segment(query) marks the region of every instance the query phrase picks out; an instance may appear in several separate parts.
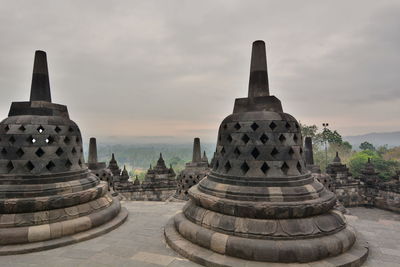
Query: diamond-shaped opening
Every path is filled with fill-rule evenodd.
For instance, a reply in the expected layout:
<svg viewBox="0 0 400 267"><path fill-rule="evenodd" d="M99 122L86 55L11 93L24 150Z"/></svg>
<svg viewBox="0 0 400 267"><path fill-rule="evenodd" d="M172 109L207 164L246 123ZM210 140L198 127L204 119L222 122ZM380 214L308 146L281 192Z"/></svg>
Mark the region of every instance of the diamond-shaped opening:
<svg viewBox="0 0 400 267"><path fill-rule="evenodd" d="M62 148L59 147L56 151L55 154L56 152L57 156L61 156L64 152Z"/></svg>
<svg viewBox="0 0 400 267"><path fill-rule="evenodd" d="M227 139L229 143L231 143L233 139L232 139L231 135L228 135Z"/></svg>
<svg viewBox="0 0 400 267"><path fill-rule="evenodd" d="M298 138L297 134L294 134L293 139L296 144L298 140Z"/></svg>
<svg viewBox="0 0 400 267"><path fill-rule="evenodd" d="M280 152L274 147L270 154L274 157L275 156Z"/></svg>
<svg viewBox="0 0 400 267"><path fill-rule="evenodd" d="M50 136L46 138L45 141L47 144L52 144L54 142L54 138L51 136Z"/></svg>
<svg viewBox="0 0 400 267"><path fill-rule="evenodd" d="M278 126L273 122L272 121L269 125L270 129L273 130Z"/></svg>
<svg viewBox="0 0 400 267"><path fill-rule="evenodd" d="M246 174L250 168L246 162L245 162L240 166L242 167L240 167L244 174Z"/></svg>
<svg viewBox="0 0 400 267"><path fill-rule="evenodd" d="M248 134L244 134L242 138L241 138L244 143L247 144L248 143L250 139L247 135Z"/></svg>
<svg viewBox="0 0 400 267"><path fill-rule="evenodd" d="M80 158L78 161L79 166L83 167L82 166L82 162Z"/></svg>
<svg viewBox="0 0 400 267"><path fill-rule="evenodd" d="M296 166L299 172L301 173L302 171L302 167L299 161Z"/></svg>
<svg viewBox="0 0 400 267"><path fill-rule="evenodd" d="M261 170L265 175L267 172L270 168L267 163L264 162L260 169L261 169Z"/></svg>
<svg viewBox="0 0 400 267"><path fill-rule="evenodd" d="M80 142L80 138L78 137L76 137L76 143L79 143Z"/></svg>
<svg viewBox="0 0 400 267"><path fill-rule="evenodd" d="M220 155L224 155L226 151L225 151L224 147L222 148L220 153L222 154Z"/></svg>
<svg viewBox="0 0 400 267"><path fill-rule="evenodd" d="M26 153L20 148L16 151L17 156L20 158Z"/></svg>
<svg viewBox="0 0 400 267"><path fill-rule="evenodd" d="M15 140L14 136L12 136L9 138L9 142L12 144L14 144L16 142L16 138Z"/></svg>
<svg viewBox="0 0 400 267"><path fill-rule="evenodd" d="M224 124L223 127L223 129L227 129L227 124Z"/></svg>
<svg viewBox="0 0 400 267"><path fill-rule="evenodd" d="M293 156L294 152L295 153L292 147L291 147L288 152L290 156Z"/></svg>
<svg viewBox="0 0 400 267"><path fill-rule="evenodd" d="M13 165L12 161L9 161L6 167L7 167L7 171L10 172L14 169L14 165Z"/></svg>
<svg viewBox="0 0 400 267"><path fill-rule="evenodd" d="M234 153L237 157L240 156L241 153L239 149L237 148L235 148Z"/></svg>
<svg viewBox="0 0 400 267"><path fill-rule="evenodd" d="M25 165L26 168L30 171L32 171L35 167L31 161L28 161Z"/></svg>
<svg viewBox="0 0 400 267"><path fill-rule="evenodd" d="M256 148L254 148L251 152L251 154L256 160L257 158L260 154L259 150Z"/></svg>
<svg viewBox="0 0 400 267"><path fill-rule="evenodd" d="M11 129L10 128L7 124L4 128L5 132L7 132Z"/></svg>
<svg viewBox="0 0 400 267"><path fill-rule="evenodd" d="M287 121L285 125L285 126L288 131L291 127L291 126Z"/></svg>
<svg viewBox="0 0 400 267"><path fill-rule="evenodd" d="M65 164L65 167L69 169L70 167L71 169L72 163L69 159L68 159Z"/></svg>
<svg viewBox="0 0 400 267"><path fill-rule="evenodd" d="M254 122L251 126L252 130L255 131L259 128L259 125L258 124Z"/></svg>
<svg viewBox="0 0 400 267"><path fill-rule="evenodd" d="M55 130L56 134L57 133L61 132L62 129L60 127L56 126L54 130Z"/></svg>
<svg viewBox="0 0 400 267"><path fill-rule="evenodd" d="M67 135L64 139L64 143L69 144L71 140L70 139Z"/></svg>
<svg viewBox="0 0 400 267"><path fill-rule="evenodd" d="M69 132L73 132L74 130L72 126L70 126L68 130Z"/></svg>
<svg viewBox="0 0 400 267"><path fill-rule="evenodd" d="M299 129L299 126L296 122L295 125L296 129Z"/></svg>
<svg viewBox="0 0 400 267"><path fill-rule="evenodd" d="M268 140L269 139L268 136L264 133L263 133L260 138L260 140L264 145Z"/></svg>
<svg viewBox="0 0 400 267"><path fill-rule="evenodd" d="M2 156L3 155L7 155L7 151L4 147L1 151Z"/></svg>
<svg viewBox="0 0 400 267"><path fill-rule="evenodd" d="M286 138L282 133L279 137L279 141L282 143L286 141Z"/></svg>
<svg viewBox="0 0 400 267"><path fill-rule="evenodd" d="M46 168L50 171L52 171L56 166L52 161L48 161L50 162L46 165Z"/></svg>
<svg viewBox="0 0 400 267"><path fill-rule="evenodd" d="M21 125L19 128L20 131L24 131L27 129L23 126L25 125Z"/></svg>
<svg viewBox="0 0 400 267"><path fill-rule="evenodd" d="M215 164L215 169L218 169L219 167L219 161L217 160Z"/></svg>
<svg viewBox="0 0 400 267"><path fill-rule="evenodd" d="M37 130L39 133L43 133L44 132L44 128L40 125L37 129Z"/></svg>
<svg viewBox="0 0 400 267"><path fill-rule="evenodd" d="M43 149L39 148L38 148L35 153L38 157L42 157L45 153L45 151Z"/></svg>
<svg viewBox="0 0 400 267"><path fill-rule="evenodd" d="M285 163L287 162L284 162L281 167L282 172L286 175L287 175L289 168L289 166Z"/></svg>
<svg viewBox="0 0 400 267"><path fill-rule="evenodd" d="M230 163L231 162L227 161L224 167L225 168L225 172L230 172L228 171L232 168Z"/></svg>
<svg viewBox="0 0 400 267"><path fill-rule="evenodd" d="M71 151L73 153L71 154L76 154L77 152L74 146Z"/></svg>
<svg viewBox="0 0 400 267"><path fill-rule="evenodd" d="M299 150L300 155L302 155L303 151L303 149L301 147Z"/></svg>
<svg viewBox="0 0 400 267"><path fill-rule="evenodd" d="M237 122L234 126L235 129L238 130L241 128L241 125L238 123Z"/></svg>

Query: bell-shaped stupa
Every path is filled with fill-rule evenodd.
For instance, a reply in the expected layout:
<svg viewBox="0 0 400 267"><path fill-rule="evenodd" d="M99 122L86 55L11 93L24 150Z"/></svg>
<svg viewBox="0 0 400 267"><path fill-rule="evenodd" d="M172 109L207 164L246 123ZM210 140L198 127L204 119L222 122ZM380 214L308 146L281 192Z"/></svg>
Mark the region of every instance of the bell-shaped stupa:
<svg viewBox="0 0 400 267"><path fill-rule="evenodd" d="M105 162L99 162L98 160L97 147L97 142L96 138L92 137L91 137L89 141L89 146L88 165L89 169L98 177L101 178L99 179L108 183L109 191L112 191L114 187L114 179L112 171L108 168L107 167Z"/></svg>
<svg viewBox="0 0 400 267"><path fill-rule="evenodd" d="M357 239L355 231L347 224L344 215L333 208L336 202L335 194L329 191L311 175L305 167L302 140L299 124L293 116L283 112L280 100L269 93L265 46L264 41L253 42L248 97L236 99L233 113L223 120L219 129L215 162L209 175L188 191L190 199L181 212L175 215L165 227L166 240L171 247L186 257L198 263L208 266L255 266L255 262L300 263L316 262L322 266L334 265L358 266L365 260L368 250L363 242Z"/></svg>
<svg viewBox="0 0 400 267"><path fill-rule="evenodd" d="M115 228L123 222L127 216L126 210L121 208L119 201L109 195L107 183L101 181L91 173L84 162L81 133L77 125L69 117L67 106L51 103L50 85L48 74L46 52L36 50L32 81L30 101L24 102L12 102L8 117L0 122L0 254L18 254L66 245L100 235Z"/></svg>
<svg viewBox="0 0 400 267"><path fill-rule="evenodd" d="M194 138L193 148L193 152L192 161L185 164L185 169L181 171L177 178L177 189L174 198L181 200L188 200L188 191L192 186L196 184L202 179L209 173L209 169L208 160L204 151L203 157L201 157L201 153L200 138Z"/></svg>

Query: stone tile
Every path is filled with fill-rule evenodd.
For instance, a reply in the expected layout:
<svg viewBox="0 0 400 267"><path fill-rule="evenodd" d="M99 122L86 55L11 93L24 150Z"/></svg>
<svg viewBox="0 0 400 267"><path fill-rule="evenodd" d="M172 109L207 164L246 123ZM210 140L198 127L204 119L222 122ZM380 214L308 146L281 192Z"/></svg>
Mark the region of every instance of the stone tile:
<svg viewBox="0 0 400 267"><path fill-rule="evenodd" d="M86 266L107 267L111 266L126 267L155 267L166 266L170 267L193 266L200 266L182 257L166 245L163 235L163 228L169 218L182 208L185 203L141 202L126 202L122 204L130 210L129 219L120 227L104 235L94 239L71 245L50 250L26 254L0 257L0 267L7 266L19 267L23 266L76 267ZM370 245L370 254L364 266L371 267L389 267L400 266L400 219L400 215L378 209L350 208L352 215L347 221L352 225L363 235Z"/></svg>
<svg viewBox="0 0 400 267"><path fill-rule="evenodd" d="M59 255L62 257L76 259L88 259L95 254L95 252L90 250L84 249L78 249L73 248L66 250L63 254Z"/></svg>
<svg viewBox="0 0 400 267"><path fill-rule="evenodd" d="M160 254L151 253L147 252L140 252L136 254L131 258L131 259L144 262L146 263L150 263L157 264L161 266L168 266L171 262L175 260L175 258L173 257Z"/></svg>

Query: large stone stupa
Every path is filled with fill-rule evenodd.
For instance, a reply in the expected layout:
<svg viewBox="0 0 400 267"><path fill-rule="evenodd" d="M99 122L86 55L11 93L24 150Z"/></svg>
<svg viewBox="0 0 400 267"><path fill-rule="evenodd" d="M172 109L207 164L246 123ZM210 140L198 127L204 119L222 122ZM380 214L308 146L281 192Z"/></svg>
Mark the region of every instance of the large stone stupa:
<svg viewBox="0 0 400 267"><path fill-rule="evenodd" d="M299 125L294 117L283 112L280 100L269 93L265 48L264 41L253 42L248 97L236 99L233 113L223 120L219 129L216 160L210 174L189 190L190 199L181 212L175 215L165 227L165 237L170 246L184 256L200 264L208 266L260 266L266 262L275 262L277 267L282 263L294 263L290 266L310 266L303 263L313 262L319 266L360 266L368 254L367 244L358 237L353 228L348 225L342 213L334 208L336 197L314 178L306 168L303 157L302 138Z"/></svg>
<svg viewBox="0 0 400 267"><path fill-rule="evenodd" d="M83 154L81 133L78 127L69 117L67 106L51 103L50 85L48 75L46 52L36 50L33 72L30 101L24 102L12 102L8 117L0 123L0 255L23 253L56 247L69 244L88 239L109 231L120 225L127 218L127 211L121 208L119 201L109 195L107 183L101 181L89 171L84 161Z"/></svg>

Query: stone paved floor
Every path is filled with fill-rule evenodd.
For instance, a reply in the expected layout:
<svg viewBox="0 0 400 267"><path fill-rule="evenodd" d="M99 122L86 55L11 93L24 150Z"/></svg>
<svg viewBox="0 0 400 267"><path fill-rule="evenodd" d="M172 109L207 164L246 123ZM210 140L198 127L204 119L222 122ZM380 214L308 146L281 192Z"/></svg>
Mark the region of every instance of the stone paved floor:
<svg viewBox="0 0 400 267"><path fill-rule="evenodd" d="M94 266L98 267L113 266L123 267L127 266L148 267L155 267L166 266L170 267L189 266L200 266L182 258L166 245L163 236L163 226L170 217L183 206L183 203L172 202L168 203L158 202L126 202L122 204L129 210L130 214L127 221L119 228L107 234L97 238L76 244L42 252L11 256L0 256L0 266L17 267L21 266L62 267L89 267ZM400 266L400 215L376 209L355 208L350 209L352 215L348 216L348 221L364 234L370 245L370 256L364 266L373 267Z"/></svg>

